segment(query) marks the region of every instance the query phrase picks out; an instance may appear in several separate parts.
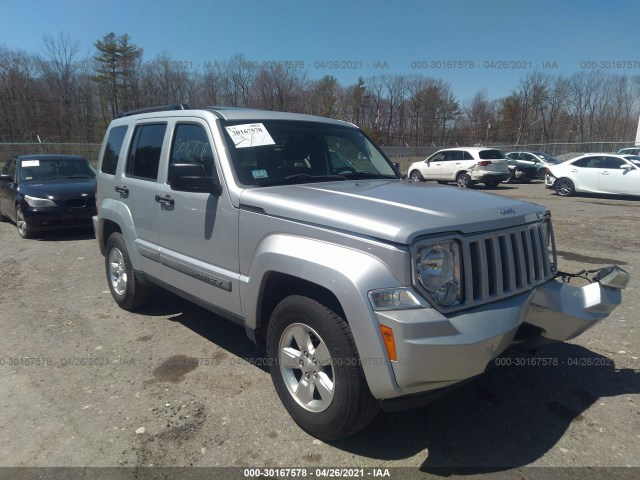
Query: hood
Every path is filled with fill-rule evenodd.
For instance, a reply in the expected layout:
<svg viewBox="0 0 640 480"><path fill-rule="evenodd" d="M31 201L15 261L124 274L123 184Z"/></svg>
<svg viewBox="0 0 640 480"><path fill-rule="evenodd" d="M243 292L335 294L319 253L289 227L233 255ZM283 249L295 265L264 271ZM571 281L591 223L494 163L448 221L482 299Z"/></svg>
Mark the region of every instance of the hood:
<svg viewBox="0 0 640 480"><path fill-rule="evenodd" d="M467 234L511 227L540 220L547 210L542 206L493 194L441 185L428 185L398 180L360 180L247 189L241 194L240 205L253 210L260 209L269 215L332 228L402 244L410 244L419 236L453 232Z"/></svg>
<svg viewBox="0 0 640 480"><path fill-rule="evenodd" d="M84 195L93 198L95 195L96 182L94 178L66 178L52 180L25 182L20 183L19 188L20 193L23 194L41 198L47 198L55 200L61 200L73 198L79 198Z"/></svg>

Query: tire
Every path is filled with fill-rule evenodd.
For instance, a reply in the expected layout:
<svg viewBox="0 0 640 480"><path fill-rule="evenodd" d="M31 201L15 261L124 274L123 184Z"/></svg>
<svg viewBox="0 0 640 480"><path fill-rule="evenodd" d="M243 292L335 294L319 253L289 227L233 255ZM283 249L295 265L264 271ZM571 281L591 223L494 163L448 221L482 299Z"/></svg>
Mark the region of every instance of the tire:
<svg viewBox="0 0 640 480"><path fill-rule="evenodd" d="M488 188L497 188L500 182L485 182L485 186Z"/></svg>
<svg viewBox="0 0 640 480"><path fill-rule="evenodd" d="M473 182L468 174L464 173L460 173L456 178L456 183L459 188L470 188L473 186Z"/></svg>
<svg viewBox="0 0 640 480"><path fill-rule="evenodd" d="M556 180L554 187L555 190L558 196L571 196L575 194L575 187L573 183L570 179L566 178L561 178Z"/></svg>
<svg viewBox="0 0 640 480"><path fill-rule="evenodd" d="M16 226L19 234L23 239L27 239L32 238L33 234L29 227L29 226L24 217L24 213L19 205L16 209Z"/></svg>
<svg viewBox="0 0 640 480"><path fill-rule="evenodd" d="M317 301L304 296L292 295L282 300L273 311L267 331L267 351L272 379L277 393L291 417L302 429L311 435L324 440L337 440L349 436L366 427L376 417L380 406L370 393L357 353L354 339L348 324L341 316ZM300 346L298 342L306 344L307 348Z"/></svg>
<svg viewBox="0 0 640 480"><path fill-rule="evenodd" d="M133 310L143 305L148 299L151 292L151 285L139 281L133 270L124 239L120 233L116 232L111 234L107 242L105 252L105 269L110 290L113 297L120 307L126 310Z"/></svg>
<svg viewBox="0 0 640 480"><path fill-rule="evenodd" d="M415 181L424 181L424 179L422 175L419 170L412 170L410 174L410 180Z"/></svg>

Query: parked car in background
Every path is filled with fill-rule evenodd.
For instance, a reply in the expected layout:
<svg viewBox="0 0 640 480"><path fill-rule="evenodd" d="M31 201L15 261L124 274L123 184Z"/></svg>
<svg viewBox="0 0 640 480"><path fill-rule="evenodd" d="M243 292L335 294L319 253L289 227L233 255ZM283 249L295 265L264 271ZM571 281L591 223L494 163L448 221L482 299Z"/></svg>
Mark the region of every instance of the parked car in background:
<svg viewBox="0 0 640 480"><path fill-rule="evenodd" d="M519 182L524 183L528 183L532 180L538 178L538 174L537 170L535 166L528 166L519 164L517 161L511 158L507 157L508 166L510 173L509 179L504 180L504 183L514 183Z"/></svg>
<svg viewBox="0 0 640 480"><path fill-rule="evenodd" d="M640 195L640 157L629 155L620 155L597 153L590 153L578 157L569 161L550 167L545 182L547 188L553 188L559 196L570 196L577 192L585 192L607 194Z"/></svg>
<svg viewBox="0 0 640 480"><path fill-rule="evenodd" d="M409 168L409 178L414 181L436 180L440 183L456 182L458 187L465 188L471 187L477 183L483 183L489 187L495 187L501 182L510 178L510 174L505 156L500 150L494 148L469 147L465 148L452 148L440 150L423 161L414 162Z"/></svg>
<svg viewBox="0 0 640 480"><path fill-rule="evenodd" d="M510 152L506 154L506 157L515 161L517 165L524 167L535 167L536 171L536 178L544 180L549 166L556 165L561 163L558 159L546 153L538 151L519 151L517 152Z"/></svg>
<svg viewBox="0 0 640 480"><path fill-rule="evenodd" d="M635 146L637 147L630 147L620 148L617 152L617 154L622 155L640 155L640 146Z"/></svg>
<svg viewBox="0 0 640 480"><path fill-rule="evenodd" d="M37 232L74 227L91 227L91 217L96 214L95 195L96 187L95 183L96 173L90 162L80 156L58 155L29 155L11 159L6 162L0 174L0 220L10 220L15 223L21 237L28 238Z"/></svg>

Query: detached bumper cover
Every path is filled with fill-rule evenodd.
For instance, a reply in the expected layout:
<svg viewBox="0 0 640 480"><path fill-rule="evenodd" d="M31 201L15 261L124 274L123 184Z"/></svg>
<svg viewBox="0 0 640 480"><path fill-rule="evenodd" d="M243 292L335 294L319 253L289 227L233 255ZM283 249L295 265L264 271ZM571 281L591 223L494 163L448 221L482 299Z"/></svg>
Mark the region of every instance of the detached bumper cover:
<svg viewBox="0 0 640 480"><path fill-rule="evenodd" d="M621 302L622 293L620 288L611 288L596 282L583 286L575 286L555 279L546 283L536 291L524 322L543 329L542 337L557 341L566 341L574 338L595 325L609 315Z"/></svg>

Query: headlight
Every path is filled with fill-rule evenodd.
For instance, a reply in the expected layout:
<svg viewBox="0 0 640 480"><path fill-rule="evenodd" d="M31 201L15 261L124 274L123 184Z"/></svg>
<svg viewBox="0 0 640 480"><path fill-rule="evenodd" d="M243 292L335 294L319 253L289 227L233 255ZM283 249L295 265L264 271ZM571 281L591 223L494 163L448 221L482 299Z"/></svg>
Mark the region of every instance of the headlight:
<svg viewBox="0 0 640 480"><path fill-rule="evenodd" d="M24 199L30 207L39 208L54 207L57 205L52 200L48 199L33 197L25 194Z"/></svg>
<svg viewBox="0 0 640 480"><path fill-rule="evenodd" d="M416 265L416 277L421 286L426 290L430 299L443 307L451 307L461 302L460 256L460 248L458 242L451 241L423 247L419 250Z"/></svg>
<svg viewBox="0 0 640 480"><path fill-rule="evenodd" d="M385 310L398 310L418 308L428 307L429 305L412 289L404 287L397 287L370 291L368 295L371 304L374 310L378 311Z"/></svg>

